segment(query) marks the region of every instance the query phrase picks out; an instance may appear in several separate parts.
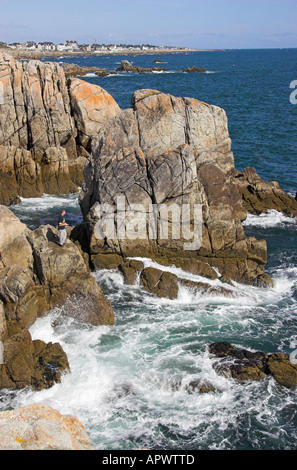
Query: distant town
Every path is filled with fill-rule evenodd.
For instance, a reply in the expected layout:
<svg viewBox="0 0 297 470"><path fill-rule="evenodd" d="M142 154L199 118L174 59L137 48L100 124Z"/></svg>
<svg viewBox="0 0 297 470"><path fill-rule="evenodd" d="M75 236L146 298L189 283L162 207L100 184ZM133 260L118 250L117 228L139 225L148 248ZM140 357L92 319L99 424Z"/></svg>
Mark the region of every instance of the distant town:
<svg viewBox="0 0 297 470"><path fill-rule="evenodd" d="M134 52L144 52L165 51L172 52L176 51L189 50L188 48L168 46L157 46L146 44L139 45L123 44L118 45L116 44L97 44L95 39L93 44L78 44L78 42L74 40L67 40L63 43L56 44L52 42L40 42L28 41L25 43L2 43L2 46L13 50L37 52L62 52L73 53L77 52L92 53L112 53L116 52L118 53L126 51Z"/></svg>

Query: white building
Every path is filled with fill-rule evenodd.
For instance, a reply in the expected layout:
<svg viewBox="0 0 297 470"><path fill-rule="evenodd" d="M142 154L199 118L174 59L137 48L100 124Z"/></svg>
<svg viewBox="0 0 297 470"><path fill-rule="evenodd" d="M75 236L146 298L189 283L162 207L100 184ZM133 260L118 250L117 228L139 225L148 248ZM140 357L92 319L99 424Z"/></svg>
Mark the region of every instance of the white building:
<svg viewBox="0 0 297 470"><path fill-rule="evenodd" d="M66 49L65 50L71 51L75 51L80 49L78 44L77 41L70 40L66 40L65 45Z"/></svg>

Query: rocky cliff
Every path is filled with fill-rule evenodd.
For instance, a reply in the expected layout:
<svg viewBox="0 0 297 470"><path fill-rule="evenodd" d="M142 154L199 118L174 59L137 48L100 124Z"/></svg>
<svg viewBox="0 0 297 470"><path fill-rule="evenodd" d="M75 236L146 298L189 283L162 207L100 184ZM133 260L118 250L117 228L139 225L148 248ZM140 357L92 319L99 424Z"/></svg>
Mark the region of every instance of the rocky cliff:
<svg viewBox="0 0 297 470"><path fill-rule="evenodd" d="M164 264L173 263L178 266L183 266L185 262L203 262L219 270L221 276L260 286L270 285L271 281L264 271L267 255L266 242L246 237L242 224L246 217L246 213L234 174L234 159L231 147L226 113L221 109L193 99L176 97L153 90L139 90L133 94L131 108L122 111L103 125L93 143L94 152L85 167L85 178L80 201L89 240L89 246L93 264L98 267L108 266L108 258L113 265L128 257L148 256ZM200 206L202 211L200 229L200 242L196 249L184 250L185 236L163 238L159 232L160 214L157 214L156 232L154 238L149 235L150 225L142 235L134 238L119 236L117 229L112 237L98 237L98 221L102 215L103 204L113 207L118 216L125 208L118 209L117 200L122 197L127 211L131 205L140 204L139 214L148 217L152 206L183 207ZM173 233L175 221L169 217L169 234ZM189 220L191 231L195 230L192 213Z"/></svg>
<svg viewBox="0 0 297 470"><path fill-rule="evenodd" d="M63 248L59 246L57 229L48 225L40 227L34 231L29 230L7 207L0 206L0 366L0 388L18 388L30 387L37 389L47 388L60 381L62 373L70 369L66 355L59 344L47 344L42 341L32 339L28 329L37 318L55 307L60 307L61 317L70 316L78 321L97 325L114 323L113 309L109 301L103 294L90 271L79 248L69 238Z"/></svg>
<svg viewBox="0 0 297 470"><path fill-rule="evenodd" d="M63 68L55 63L36 61L16 61L8 54L0 56L0 80L1 92L0 115L0 203L7 205L17 201L19 196L28 197L36 197L44 193L59 194L77 191L77 185L81 185L83 177L82 172L85 161L89 156L90 146L90 139L105 120L119 112L119 108L113 99L102 89L75 78L66 79Z"/></svg>
<svg viewBox="0 0 297 470"><path fill-rule="evenodd" d="M216 270L223 279L228 278L261 286L271 285L271 281L264 271L267 255L266 241L246 237L242 224L248 212L260 214L268 209L279 210L292 217L297 216L297 201L285 194L276 182L264 182L252 168L240 172L235 169L226 113L221 109L191 98L176 97L153 90L139 90L133 94L131 108L121 111L114 99L104 89L76 78L66 79L63 68L57 64L32 60L20 62L5 54L0 62L0 81L2 94L0 108L0 202L6 205L17 201L19 197L39 196L45 193L67 193L77 190L77 185L83 185L80 202L84 218L83 226L77 228L75 238L80 241L95 267L119 267L128 257L147 255L164 264L173 263L179 266L198 263L204 272L206 264ZM142 207L136 213L140 220L149 219L149 223L141 233L135 235L135 218L128 223L131 236L120 232L121 221L117 220L116 233L111 236L98 237L98 221L103 217L99 213L103 205L108 205L120 216L135 203ZM200 221L197 225L192 209L182 215L189 221L188 232L196 235L196 249L184 250L185 242L190 241L186 233L177 234L178 222L173 214L174 209L192 208L201 207ZM161 206L167 208L168 237L162 236L163 216L159 210ZM122 208L117 207L118 198L122 198Z"/></svg>

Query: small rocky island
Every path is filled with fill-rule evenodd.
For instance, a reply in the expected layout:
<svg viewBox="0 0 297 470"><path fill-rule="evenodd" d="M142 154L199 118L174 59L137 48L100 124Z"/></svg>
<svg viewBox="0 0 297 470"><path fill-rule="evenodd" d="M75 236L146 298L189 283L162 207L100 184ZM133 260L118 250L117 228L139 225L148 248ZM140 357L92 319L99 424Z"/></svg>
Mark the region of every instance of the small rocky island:
<svg viewBox="0 0 297 470"><path fill-rule="evenodd" d="M116 71L123 72L142 73L162 72L166 72L167 70L166 68L158 67L146 68L138 66L135 66L130 62L126 60L122 60L120 67L116 69Z"/></svg>

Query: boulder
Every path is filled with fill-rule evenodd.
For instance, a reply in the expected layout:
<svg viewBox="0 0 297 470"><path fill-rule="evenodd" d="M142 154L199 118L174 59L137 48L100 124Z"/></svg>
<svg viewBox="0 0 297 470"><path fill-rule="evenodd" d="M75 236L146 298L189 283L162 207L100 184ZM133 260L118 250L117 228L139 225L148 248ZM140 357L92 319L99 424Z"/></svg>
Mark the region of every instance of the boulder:
<svg viewBox="0 0 297 470"><path fill-rule="evenodd" d="M102 126L105 122L114 117L120 112L120 108L116 102L103 88L83 81L78 79L73 78L68 81L69 87L69 91L71 106L76 124L78 135L79 144L84 148L91 152L91 142L93 137L95 137Z"/></svg>
<svg viewBox="0 0 297 470"><path fill-rule="evenodd" d="M64 450L68 451L77 450L93 450L90 440L83 426L76 417L69 415L64 415L47 405L43 404L34 404L17 409L8 411L0 412L0 450Z"/></svg>
<svg viewBox="0 0 297 470"><path fill-rule="evenodd" d="M27 226L23 223L8 209L4 206L0 206L0 245L1 255L3 249L17 238L24 234L29 233Z"/></svg>
<svg viewBox="0 0 297 470"><path fill-rule="evenodd" d="M129 285L134 285L136 282L140 274L143 270L144 266L143 262L136 260L127 260L119 265L118 268L119 270L122 274L124 278L125 283Z"/></svg>
<svg viewBox="0 0 297 470"><path fill-rule="evenodd" d="M278 353L269 355L267 363L267 368L269 372L279 384L287 388L292 388L297 386L297 365L291 363L288 355L283 353Z"/></svg>
<svg viewBox="0 0 297 470"><path fill-rule="evenodd" d="M144 269L141 273L140 280L141 285L148 291L156 295L161 298L177 299L178 293L178 278L174 274L167 272L163 272L157 269L148 267Z"/></svg>
<svg viewBox="0 0 297 470"><path fill-rule="evenodd" d="M80 66L76 64L72 63L62 63L61 65L64 71L66 77L77 76L82 76L86 75L90 73L102 73L106 72L106 69L101 69L97 67Z"/></svg>
<svg viewBox="0 0 297 470"><path fill-rule="evenodd" d="M59 237L58 231L49 225L40 227L29 234L28 239L34 254L35 269L39 282L43 286L43 290L46 294L50 307L59 306L63 306L63 313L94 325L107 324L113 324L113 312L111 304L103 294L89 270L79 249L71 240L67 239L66 244L61 248L58 243Z"/></svg>
<svg viewBox="0 0 297 470"><path fill-rule="evenodd" d="M216 392L216 391L215 387L211 384L207 382L202 380L197 379L195 380L191 380L189 384L186 385L186 390L189 394L198 393L203 393L201 394Z"/></svg>
<svg viewBox="0 0 297 470"><path fill-rule="evenodd" d="M213 366L217 373L226 377L235 379L241 382L252 380L260 380L268 376L272 376L278 384L287 388L296 388L297 384L297 365L290 362L288 355L283 353L266 354L260 351L253 352L243 349L238 349L229 343L223 342L210 344L209 348L210 356L221 360L214 362Z"/></svg>

